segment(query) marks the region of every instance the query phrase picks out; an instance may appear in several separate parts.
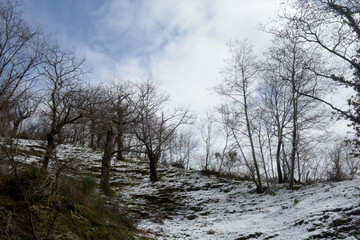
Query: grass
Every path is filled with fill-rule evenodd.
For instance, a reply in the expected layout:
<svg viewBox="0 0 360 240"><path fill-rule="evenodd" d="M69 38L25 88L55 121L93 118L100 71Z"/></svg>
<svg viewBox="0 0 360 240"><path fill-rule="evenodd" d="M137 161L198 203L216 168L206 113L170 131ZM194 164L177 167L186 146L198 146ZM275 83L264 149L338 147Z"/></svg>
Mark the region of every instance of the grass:
<svg viewBox="0 0 360 240"><path fill-rule="evenodd" d="M29 211L30 211L33 224L38 239L116 239L131 240L140 239L144 240L149 238L140 234L141 232L136 229L134 220L129 217L125 209L118 206L102 196L97 190L97 186L96 182L91 175L85 175L77 178L61 175L56 183L53 176L31 165L23 165L19 172L19 179L9 174L0 174L0 239L32 239L32 234L31 221L29 217Z"/></svg>

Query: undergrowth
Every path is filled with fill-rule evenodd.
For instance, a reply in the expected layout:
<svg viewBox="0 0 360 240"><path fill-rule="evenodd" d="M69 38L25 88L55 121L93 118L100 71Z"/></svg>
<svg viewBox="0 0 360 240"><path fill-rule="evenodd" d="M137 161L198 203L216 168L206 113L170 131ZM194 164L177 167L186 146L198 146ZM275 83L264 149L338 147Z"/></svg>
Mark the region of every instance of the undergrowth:
<svg viewBox="0 0 360 240"><path fill-rule="evenodd" d="M94 178L90 175L84 175L76 178L59 173L51 174L33 165L23 165L18 170L18 176L12 173L5 173L3 170L0 174L0 239L125 239L150 239L139 235L141 233L135 228L136 222L127 216L126 209L121 208L101 195L97 188L97 184Z"/></svg>

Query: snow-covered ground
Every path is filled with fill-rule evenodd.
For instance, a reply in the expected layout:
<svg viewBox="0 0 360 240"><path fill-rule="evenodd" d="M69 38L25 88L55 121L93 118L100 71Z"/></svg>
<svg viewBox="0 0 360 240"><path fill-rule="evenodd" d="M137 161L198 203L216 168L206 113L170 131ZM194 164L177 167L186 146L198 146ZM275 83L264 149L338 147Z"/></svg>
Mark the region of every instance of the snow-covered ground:
<svg viewBox="0 0 360 240"><path fill-rule="evenodd" d="M312 185L302 186L297 190L291 191L280 185L276 185L277 189L274 195L254 193L254 185L250 182L216 177L212 175L208 176L196 171L186 171L170 166L159 166L160 181L156 183L149 182L148 171L148 165L146 161L130 157L126 162L113 162L111 185L116 193L115 200L119 202L120 207L126 207L129 211L131 216L139 219L139 227L158 239L305 239L360 239L360 179L345 181L337 183L319 183ZM61 145L57 150L57 156L60 161L73 165L72 168L99 175L102 153L85 148L68 145ZM41 150L39 142L20 141L20 145L29 152L34 149ZM27 161L38 161L39 157L26 157Z"/></svg>
<svg viewBox="0 0 360 240"><path fill-rule="evenodd" d="M332 184L319 184L302 188L294 191L283 189L278 190L275 196L253 194L249 193L248 183L232 183L229 187L227 183L220 187L204 189L187 193L187 200L191 205L198 206L201 210L188 212L189 216L178 216L160 223L155 224L148 220L142 222L141 227L164 233L170 239L240 239L252 236L256 236L260 239L307 239L312 236L324 233L334 233L337 229L331 227L334 221L354 221L358 224L357 237L351 238L351 234L341 234L333 239L337 239L343 236L349 239L359 239L360 235L360 200L359 196L360 190L360 180L355 180ZM351 220L347 215L350 211L357 211Z"/></svg>

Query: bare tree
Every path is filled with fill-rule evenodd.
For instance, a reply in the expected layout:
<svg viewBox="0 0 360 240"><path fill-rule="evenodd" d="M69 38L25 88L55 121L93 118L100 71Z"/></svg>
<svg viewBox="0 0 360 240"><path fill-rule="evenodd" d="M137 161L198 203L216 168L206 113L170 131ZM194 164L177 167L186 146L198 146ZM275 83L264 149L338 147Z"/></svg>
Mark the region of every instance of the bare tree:
<svg viewBox="0 0 360 240"><path fill-rule="evenodd" d="M123 152L126 147L128 151L130 148L124 146L124 133L130 131L130 125L134 120L134 106L130 103L132 102L131 97L133 93L133 90L129 82L112 83L105 91L106 97L102 99L105 100L102 104L101 115L101 129L106 129L106 135L104 153L102 160L101 187L107 195L109 192L109 179L110 175L111 159L115 152L117 153L117 160L124 160ZM115 145L117 145L116 151L114 151ZM99 126L95 127L99 129Z"/></svg>
<svg viewBox="0 0 360 240"><path fill-rule="evenodd" d="M178 127L183 124L186 123L189 117L188 111L179 109L176 109L171 112L165 109L167 103L170 97L159 91L159 83L151 77L149 77L137 84L135 88L135 96L134 101L135 111L134 113L136 121L133 121L132 128L136 137L140 143L142 148L140 151L146 155L149 161L150 171L150 181L158 181L157 170L157 165L161 156L168 146L167 144L168 140L172 137Z"/></svg>
<svg viewBox="0 0 360 240"><path fill-rule="evenodd" d="M36 66L41 62L42 58L41 50L43 44L40 31L32 26L27 22L23 18L20 11L20 2L5 0L0 2L0 115L7 118L9 117L8 113L12 112L12 117L15 111L19 110L19 106L24 106L24 99L29 96L28 92L33 86L37 76L36 71ZM1 122L6 124L9 120ZM16 119L20 120L21 117Z"/></svg>
<svg viewBox="0 0 360 240"><path fill-rule="evenodd" d="M323 98L311 93L302 93L303 95L324 103L332 109L339 113L351 122L356 134L355 144L360 145L358 138L360 137L360 106L359 102L360 94L360 76L359 51L360 27L359 23L360 13L359 2L356 0L298 0L293 2L292 10L283 12L279 18L287 20L283 23L296 30L297 36L303 41L307 42L312 47L319 48L327 57L327 61L323 64L328 67L323 71L309 67L309 69L319 76L329 81L329 83L334 82L353 89L355 93L348 100L348 110L338 106L327 101Z"/></svg>
<svg viewBox="0 0 360 240"><path fill-rule="evenodd" d="M237 132L245 136L246 136L250 149L252 164L254 168L256 177L254 180L258 192L262 192L263 190L261 175L258 162L253 134L254 134L253 116L252 111L255 103L254 96L256 77L258 70L255 56L252 49L254 47L247 41L243 41L241 42L236 40L228 44L230 57L226 60L226 65L222 72L223 80L215 89L216 92L221 95L226 97L231 104L232 110L235 114L238 128L237 127Z"/></svg>
<svg viewBox="0 0 360 240"><path fill-rule="evenodd" d="M111 100L111 110L113 113L111 120L116 130L116 134L115 132L117 151L116 149L117 157L116 155L117 160L124 160L123 151L128 148L128 146L125 146L124 143L125 134L131 132L130 130L129 132L130 124L135 120L133 119L135 110L134 106L131 104L132 100L132 96L134 95L134 90L133 86L130 82L124 81L119 82L111 84L109 87L109 92Z"/></svg>
<svg viewBox="0 0 360 240"><path fill-rule="evenodd" d="M190 166L190 162L199 146L199 142L196 138L194 132L189 129L181 129L174 137L172 141L171 139L169 153L171 154L170 158L175 161L175 163L180 165L186 169L187 170L188 170Z"/></svg>
<svg viewBox="0 0 360 240"><path fill-rule="evenodd" d="M201 138L205 146L204 166L203 167L204 171L208 171L212 161L214 149L213 148L214 143L216 135L215 134L215 118L212 114L208 112L205 117L200 124L200 128Z"/></svg>
<svg viewBox="0 0 360 240"><path fill-rule="evenodd" d="M220 160L219 161L218 171L221 173L223 171L223 167L225 163L225 160L229 160L229 159L233 160L233 158L229 157L234 149L234 147L232 143L231 145L231 140L232 132L231 127L230 110L228 105L224 104L217 109L217 110L219 114L217 121L220 125L221 126L220 130L220 134L222 139L224 143L220 152L216 152L215 157ZM227 162L230 163L231 161ZM230 166L229 163L228 166Z"/></svg>
<svg viewBox="0 0 360 240"><path fill-rule="evenodd" d="M34 91L31 91L31 89L28 89L26 93L22 94L22 95L18 100L13 108L9 111L10 119L9 119L12 125L12 131L14 136L18 135L20 132L20 127L23 122L33 116L37 109L41 101L41 97Z"/></svg>
<svg viewBox="0 0 360 240"><path fill-rule="evenodd" d="M109 194L110 190L109 180L110 176L111 159L113 155L114 141L114 134L112 129L108 129L106 135L106 139L102 161L101 176L100 186L101 188L105 193L105 194Z"/></svg>
<svg viewBox="0 0 360 240"><path fill-rule="evenodd" d="M284 158L286 155L286 149L289 149L289 162L287 163L289 172L289 187L294 188L295 175L296 169L300 177L301 174L301 167L300 159L301 153L299 148L301 139L306 139L306 133L309 129L320 130L325 123L326 113L318 108L320 103L312 100L304 96L308 94L321 97L325 91L322 80L310 69L322 71L323 67L322 56L316 51L307 51L305 44L298 35L296 29L285 26L282 28L275 28L270 30L274 37L274 45L269 49L267 57L268 68L265 75L271 79L266 81L265 90L268 96L265 99L269 105L274 107L274 111L273 118L276 124L276 131L278 135L278 150L281 143ZM291 140L289 144L283 141L284 132L287 128L289 137ZM279 151L277 151L277 166L279 163ZM282 106L278 106L279 102Z"/></svg>
<svg viewBox="0 0 360 240"><path fill-rule="evenodd" d="M64 126L74 123L83 117L83 110L86 99L84 96L84 83L83 78L84 74L83 70L84 66L84 59L78 59L73 50L64 50L59 47L57 43L46 52L44 64L39 68L39 72L45 87L44 94L45 101L41 108L42 114L48 119L49 123L47 135L47 143L45 156L42 163L43 168L47 169L50 160L56 145L55 137L60 135Z"/></svg>
<svg viewBox="0 0 360 240"><path fill-rule="evenodd" d="M262 73L263 83L259 90L264 115L263 119L268 123L265 123L268 129L268 140L269 142L274 136L276 140L275 151L275 157L278 181L280 183L287 179L285 171L285 168L283 173L282 168L285 164L281 162L286 160L281 158L283 142L285 141L284 137L286 129L291 120L290 114L291 110L290 90L281 78L278 73L281 68L281 64L269 64L273 58L273 54L271 50L267 56L269 60L267 64L263 64L264 67ZM270 150L272 146L271 141L269 146Z"/></svg>

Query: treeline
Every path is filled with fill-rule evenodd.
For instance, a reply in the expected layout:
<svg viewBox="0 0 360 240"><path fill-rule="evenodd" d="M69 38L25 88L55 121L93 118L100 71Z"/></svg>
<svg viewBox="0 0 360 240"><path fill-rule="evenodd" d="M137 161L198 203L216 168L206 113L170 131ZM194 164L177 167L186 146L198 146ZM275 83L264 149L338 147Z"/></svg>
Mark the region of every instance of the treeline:
<svg viewBox="0 0 360 240"><path fill-rule="evenodd" d="M264 179L269 190L275 179L280 183L285 182L289 183L289 188L293 189L295 183L314 181L321 179L342 180L351 177L357 173L359 166L358 152L359 122L359 48L360 30L359 26L360 8L359 2L334 0L321 1L309 0L305 1L289 1L283 4L276 19L262 29L273 36L272 45L260 58L254 54L252 44L247 41L230 41L228 45L228 56L221 71L222 80L213 90L224 99L223 105L217 106L214 120L208 119L206 135L208 139L207 144L211 146L211 121L218 122L225 143L215 155L219 171L226 164L237 164L247 172L256 185L258 192L264 191ZM355 137L344 142L344 137L335 139L331 131L331 126L339 116L348 120L355 131ZM353 95L347 99L347 108L341 108L329 101L339 87L349 87L353 89ZM210 164L206 161L205 166Z"/></svg>
<svg viewBox="0 0 360 240"><path fill-rule="evenodd" d="M250 42L234 40L228 43L228 57L221 71L222 81L213 89L225 101L195 124L195 117L186 109L169 107L169 96L161 90L159 83L153 76L145 77L136 82L120 80L109 81L105 84L90 84L84 59L73 50L66 49L23 18L17 1L0 1L0 135L10 143L19 137L46 140L45 153L41 163L42 169L50 169L57 144L72 143L103 150L101 184L106 193L109 189L109 174L113 154L119 161L124 160L124 155L130 152L144 156L149 160L150 180L157 181L156 165L162 161L171 162L188 169L195 158L200 161L204 170L248 176L255 184L258 191L271 190L273 182L288 183L291 189L296 182L309 182L321 179L341 180L355 175L359 166L357 152L359 129L359 79L358 46L360 34L358 17L360 6L352 1L320 1L310 0L287 3L274 24L263 29L273 35L273 44L261 58L254 55ZM328 128L339 116L348 119L354 128L356 135L353 141L333 140ZM355 93L348 101L348 107L345 111L326 101L340 85L353 88ZM16 171L16 159L8 156L3 159Z"/></svg>
<svg viewBox="0 0 360 240"><path fill-rule="evenodd" d="M87 145L93 148L104 150L101 185L107 191L109 183L110 158L116 153L119 160L123 160L123 151L130 151L145 155L149 158L150 174L150 181L158 181L156 166L162 154L168 148L167 141L173 137L177 128L189 120L189 112L185 109L171 109L166 105L170 98L159 89L159 83L152 77L145 78L135 83L120 81L99 85L92 85L87 82L85 59L80 57L74 50L65 49L56 40L52 40L23 18L20 11L20 7L16 1L0 1L0 24L1 28L0 39L0 96L1 136L6 139L8 144L18 137L46 140L45 153L41 163L42 168L47 170L51 164L57 145L63 143L69 143ZM8 160L13 170L16 171L16 159L8 155L4 160Z"/></svg>

